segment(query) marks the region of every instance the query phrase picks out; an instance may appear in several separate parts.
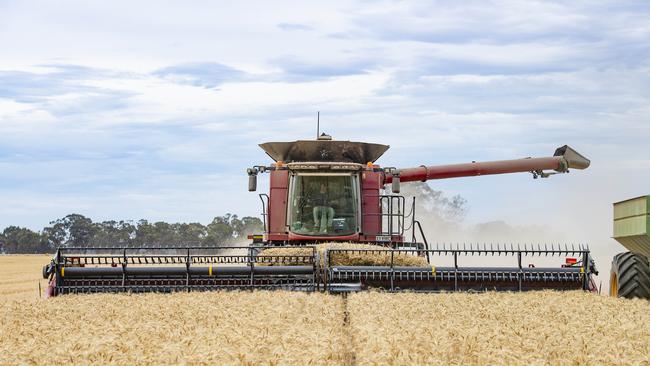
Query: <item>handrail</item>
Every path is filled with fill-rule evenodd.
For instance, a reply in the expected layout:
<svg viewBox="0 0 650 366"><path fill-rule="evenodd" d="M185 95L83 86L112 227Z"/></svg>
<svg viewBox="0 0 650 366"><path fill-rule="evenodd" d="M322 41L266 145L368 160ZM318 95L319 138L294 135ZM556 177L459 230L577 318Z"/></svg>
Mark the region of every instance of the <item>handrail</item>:
<svg viewBox="0 0 650 366"><path fill-rule="evenodd" d="M426 254L427 262L431 263L430 262L430 255L428 242L424 233L422 227L421 223L417 220L413 220L413 242L415 242L415 227L416 223L419 230L425 245Z"/></svg>
<svg viewBox="0 0 650 366"><path fill-rule="evenodd" d="M262 193L263 194L259 194L259 197L262 202L262 215L261 213L263 220L264 232L267 233L269 232L269 228L267 226L267 215L268 217L267 209L270 198L268 194ZM263 199L266 198L266 201Z"/></svg>
<svg viewBox="0 0 650 366"><path fill-rule="evenodd" d="M404 222L405 220L405 200L404 196L398 195L379 195L380 206L382 210L379 215L381 219L380 221L381 229L380 235L398 235L403 236L405 228ZM387 219L387 230L384 229L384 219ZM394 223L397 226L396 231L394 228ZM394 206L397 206L396 211L398 212L395 212ZM387 206L384 212L384 204ZM398 222L394 222L396 217Z"/></svg>

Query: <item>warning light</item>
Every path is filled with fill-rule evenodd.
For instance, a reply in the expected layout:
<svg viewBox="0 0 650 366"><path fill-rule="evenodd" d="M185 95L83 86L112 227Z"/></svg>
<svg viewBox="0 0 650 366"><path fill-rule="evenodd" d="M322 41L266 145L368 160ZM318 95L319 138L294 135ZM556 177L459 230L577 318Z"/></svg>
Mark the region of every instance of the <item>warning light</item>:
<svg viewBox="0 0 650 366"><path fill-rule="evenodd" d="M575 258L566 258L566 264L569 265L573 265L577 263L577 259Z"/></svg>

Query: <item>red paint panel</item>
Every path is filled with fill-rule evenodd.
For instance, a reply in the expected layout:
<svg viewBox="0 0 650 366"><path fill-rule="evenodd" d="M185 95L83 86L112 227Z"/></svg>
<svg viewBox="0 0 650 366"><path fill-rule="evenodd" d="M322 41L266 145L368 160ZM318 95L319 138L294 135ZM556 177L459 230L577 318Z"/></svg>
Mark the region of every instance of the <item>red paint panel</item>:
<svg viewBox="0 0 650 366"><path fill-rule="evenodd" d="M289 175L288 170L276 170L270 172L270 189L269 212L269 228L270 234L282 234L286 233L286 218Z"/></svg>
<svg viewBox="0 0 650 366"><path fill-rule="evenodd" d="M378 242L377 240L377 236L375 235L369 236L365 236L363 235L359 237L359 242L366 242L376 244L381 244L385 245L392 244L399 244L404 242L404 237L400 235L392 235L391 237L391 241L389 242Z"/></svg>
<svg viewBox="0 0 650 366"><path fill-rule="evenodd" d="M287 241L288 239L288 234L282 233L284 234L268 234L265 241L270 242L283 243Z"/></svg>
<svg viewBox="0 0 650 366"><path fill-rule="evenodd" d="M521 159L497 161L485 162L474 162L470 163L422 167L403 169L400 170L400 181L404 182L463 177L474 176L526 172L541 170L554 170L560 168L563 157L559 156L554 157ZM387 176L384 183L391 183L392 177Z"/></svg>
<svg viewBox="0 0 650 366"><path fill-rule="evenodd" d="M381 209L379 199L379 191L383 174L379 172L363 171L361 177L362 221L362 233L367 236L379 233L381 226Z"/></svg>
<svg viewBox="0 0 650 366"><path fill-rule="evenodd" d="M359 234L355 234L342 236L311 236L295 234L290 232L287 238L291 241L300 241L304 242L317 241L338 241L355 242L359 241Z"/></svg>

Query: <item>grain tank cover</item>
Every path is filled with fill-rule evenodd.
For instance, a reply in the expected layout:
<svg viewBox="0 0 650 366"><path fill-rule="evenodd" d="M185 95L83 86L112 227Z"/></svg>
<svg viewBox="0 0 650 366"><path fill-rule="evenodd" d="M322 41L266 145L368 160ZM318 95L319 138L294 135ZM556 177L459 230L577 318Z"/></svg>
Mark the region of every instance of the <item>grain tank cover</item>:
<svg viewBox="0 0 650 366"><path fill-rule="evenodd" d="M640 254L650 258L650 196L643 196L615 203L614 204L614 217L613 238L630 251Z"/></svg>
<svg viewBox="0 0 650 366"><path fill-rule="evenodd" d="M299 140L292 142L269 142L258 145L275 161L281 161L286 163L297 162L347 162L365 164L368 162L375 162L389 147L388 145L360 142L331 140Z"/></svg>

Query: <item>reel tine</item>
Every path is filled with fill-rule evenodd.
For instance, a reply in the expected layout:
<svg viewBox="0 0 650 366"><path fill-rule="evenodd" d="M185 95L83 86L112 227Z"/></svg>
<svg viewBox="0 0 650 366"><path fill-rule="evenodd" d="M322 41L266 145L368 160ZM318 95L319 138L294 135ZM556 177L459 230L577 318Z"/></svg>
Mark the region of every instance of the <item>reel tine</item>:
<svg viewBox="0 0 650 366"><path fill-rule="evenodd" d="M528 254L532 257L534 257L534 245L532 244L529 245Z"/></svg>
<svg viewBox="0 0 650 366"><path fill-rule="evenodd" d="M546 258L548 255L548 250L546 242L544 245L545 248L544 252Z"/></svg>

